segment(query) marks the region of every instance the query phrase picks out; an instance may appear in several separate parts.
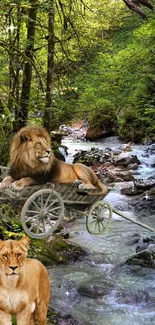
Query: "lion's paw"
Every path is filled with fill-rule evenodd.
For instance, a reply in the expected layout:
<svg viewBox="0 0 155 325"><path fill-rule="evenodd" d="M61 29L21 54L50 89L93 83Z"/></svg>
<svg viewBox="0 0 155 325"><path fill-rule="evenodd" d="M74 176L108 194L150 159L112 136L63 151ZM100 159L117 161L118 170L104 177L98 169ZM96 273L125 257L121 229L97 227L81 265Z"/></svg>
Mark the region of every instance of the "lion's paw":
<svg viewBox="0 0 155 325"><path fill-rule="evenodd" d="M10 185L10 189L13 191L20 191L24 188L22 187L17 185L17 182L16 181L14 182Z"/></svg>
<svg viewBox="0 0 155 325"><path fill-rule="evenodd" d="M74 181L73 184L73 185L79 189L79 186L83 184L84 183L80 180L78 179Z"/></svg>
<svg viewBox="0 0 155 325"><path fill-rule="evenodd" d="M1 182L0 185L0 190L2 190L10 187L10 184L8 184Z"/></svg>
<svg viewBox="0 0 155 325"><path fill-rule="evenodd" d="M80 183L78 187L79 190L86 190L87 189L84 183Z"/></svg>

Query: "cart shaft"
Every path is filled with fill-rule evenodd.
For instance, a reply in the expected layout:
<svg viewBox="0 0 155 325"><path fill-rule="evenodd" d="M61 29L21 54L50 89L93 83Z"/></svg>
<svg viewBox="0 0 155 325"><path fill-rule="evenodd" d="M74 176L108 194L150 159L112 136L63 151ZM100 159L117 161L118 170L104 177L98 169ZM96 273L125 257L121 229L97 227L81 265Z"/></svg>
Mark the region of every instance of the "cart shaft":
<svg viewBox="0 0 155 325"><path fill-rule="evenodd" d="M146 225L146 224L140 222L135 220L135 219L125 216L124 214L118 211L113 208L113 210L112 208L113 212L122 217L140 226L151 231L151 232L155 232L155 229Z"/></svg>

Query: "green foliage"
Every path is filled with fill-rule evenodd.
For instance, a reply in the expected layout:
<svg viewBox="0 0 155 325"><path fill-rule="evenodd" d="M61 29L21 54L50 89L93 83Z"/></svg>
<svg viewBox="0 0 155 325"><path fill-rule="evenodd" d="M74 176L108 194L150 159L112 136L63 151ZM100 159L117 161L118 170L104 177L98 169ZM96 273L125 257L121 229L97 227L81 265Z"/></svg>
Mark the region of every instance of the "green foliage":
<svg viewBox="0 0 155 325"><path fill-rule="evenodd" d="M152 108L144 107L140 107L134 108L136 107L131 107L127 109L122 114L119 119L119 128L120 136L121 136L129 141L133 141L138 143L141 142L146 139L150 139L155 140L155 127L153 122L155 118L155 111L154 107Z"/></svg>
<svg viewBox="0 0 155 325"><path fill-rule="evenodd" d="M144 23L136 17L130 17L130 19L123 21L116 20L110 31L107 34L109 38L107 43L107 38L99 42L100 46L96 47L96 55L92 62L86 64L85 67L74 80L75 84L80 88L80 97L78 103L80 113L83 108L83 115L88 118L92 125L98 126L103 125L106 120L112 120L117 118L118 122L119 133L124 139L139 142L143 141L144 137L150 138L154 141L154 117L155 103L154 96L155 92L154 63L154 42L153 31L155 22L154 18L150 19L150 23ZM121 16L119 11L118 17Z"/></svg>
<svg viewBox="0 0 155 325"><path fill-rule="evenodd" d="M53 113L54 125L55 129L59 127L62 124L66 124L70 122L73 118L74 114L76 111L77 102L79 94L78 93L77 88L67 86L69 87L64 87L55 92L54 99L53 109Z"/></svg>
<svg viewBox="0 0 155 325"><path fill-rule="evenodd" d="M89 119L89 124L91 129L94 130L94 131L96 135L99 129L102 133L102 129L103 130L110 134L116 129L115 127L117 118L116 115L116 113L109 103L109 106L107 102L103 101L102 105L104 106L98 110L96 110L91 113Z"/></svg>
<svg viewBox="0 0 155 325"><path fill-rule="evenodd" d="M94 2L90 0L85 3L78 1L64 1L61 7L61 2L55 3L55 37L54 60L55 68L53 93L55 97L51 108L53 121L50 129L58 128L60 124L66 124L77 119L87 119L93 124L102 126L107 121L113 121L118 119L119 134L126 139L136 139L142 141L141 122L145 130L145 136L154 139L153 112L155 105L155 75L154 71L155 51L155 41L154 36L155 20L152 12L148 12L149 21L144 21L138 16L131 12L124 4L122 0L116 2L107 0ZM19 102L22 85L24 65L27 60L25 53L27 42L27 23L29 10L31 3L27 0L21 1L17 0L13 3L9 0L5 1L1 0L1 24L0 28L1 42L0 66L1 70L0 83L0 94L4 112L0 116L0 140L1 146L0 150L1 164L8 164L8 152L4 152L8 146L12 133L12 125L16 112L20 109ZM43 118L46 101L46 91L48 30L47 29L48 23L49 3L40 0L36 3L38 7L35 40L35 47L33 55L33 75L32 79L28 121L43 125ZM134 135L135 125L138 129L138 136ZM17 82L18 72L20 77ZM6 107L10 108L6 113Z"/></svg>
<svg viewBox="0 0 155 325"><path fill-rule="evenodd" d="M2 109L0 109L1 113L0 116L0 164L5 166L8 164L9 158L9 151L10 141L12 137L13 134L12 129L12 115L9 110L5 107L4 107L2 112Z"/></svg>

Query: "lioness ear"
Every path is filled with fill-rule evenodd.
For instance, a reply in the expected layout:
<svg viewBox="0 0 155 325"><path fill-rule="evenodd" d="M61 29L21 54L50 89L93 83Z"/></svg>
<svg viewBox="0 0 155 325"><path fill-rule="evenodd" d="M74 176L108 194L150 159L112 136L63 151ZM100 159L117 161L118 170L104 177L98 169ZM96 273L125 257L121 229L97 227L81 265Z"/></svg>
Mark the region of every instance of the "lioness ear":
<svg viewBox="0 0 155 325"><path fill-rule="evenodd" d="M4 241L0 240L0 249L1 249L3 242Z"/></svg>
<svg viewBox="0 0 155 325"><path fill-rule="evenodd" d="M30 140L31 138L29 132L25 131L21 134L21 138L23 142L24 141L25 142Z"/></svg>
<svg viewBox="0 0 155 325"><path fill-rule="evenodd" d="M22 243L22 247L23 246L27 249L28 249L30 242L30 238L27 236L22 237L19 241L21 245Z"/></svg>

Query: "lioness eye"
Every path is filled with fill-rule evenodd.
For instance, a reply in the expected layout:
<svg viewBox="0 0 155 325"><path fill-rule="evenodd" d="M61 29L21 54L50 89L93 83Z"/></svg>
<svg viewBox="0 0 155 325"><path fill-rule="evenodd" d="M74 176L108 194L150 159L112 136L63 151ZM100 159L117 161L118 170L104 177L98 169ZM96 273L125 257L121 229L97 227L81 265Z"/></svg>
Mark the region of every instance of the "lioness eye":
<svg viewBox="0 0 155 325"><path fill-rule="evenodd" d="M21 257L23 255L21 253L17 253L17 257Z"/></svg>
<svg viewBox="0 0 155 325"><path fill-rule="evenodd" d="M3 258L6 259L8 258L7 254L2 254Z"/></svg>

